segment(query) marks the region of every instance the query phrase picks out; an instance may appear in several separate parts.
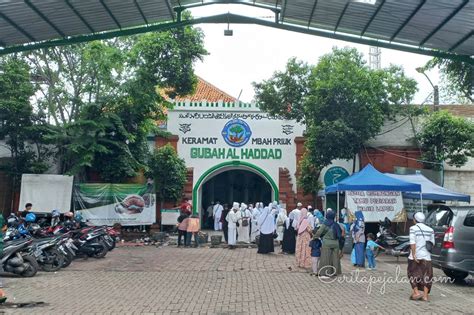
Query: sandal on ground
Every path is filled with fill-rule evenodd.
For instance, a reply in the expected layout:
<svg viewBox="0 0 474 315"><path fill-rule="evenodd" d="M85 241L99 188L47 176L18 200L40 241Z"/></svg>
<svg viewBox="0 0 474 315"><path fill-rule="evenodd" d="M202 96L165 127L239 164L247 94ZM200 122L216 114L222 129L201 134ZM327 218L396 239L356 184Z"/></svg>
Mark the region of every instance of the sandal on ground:
<svg viewBox="0 0 474 315"><path fill-rule="evenodd" d="M423 298L423 294L420 294L415 296L413 295L410 296L410 300L412 300L417 301Z"/></svg>
<svg viewBox="0 0 474 315"><path fill-rule="evenodd" d="M422 297L421 300L425 302L429 302L430 300L428 298Z"/></svg>

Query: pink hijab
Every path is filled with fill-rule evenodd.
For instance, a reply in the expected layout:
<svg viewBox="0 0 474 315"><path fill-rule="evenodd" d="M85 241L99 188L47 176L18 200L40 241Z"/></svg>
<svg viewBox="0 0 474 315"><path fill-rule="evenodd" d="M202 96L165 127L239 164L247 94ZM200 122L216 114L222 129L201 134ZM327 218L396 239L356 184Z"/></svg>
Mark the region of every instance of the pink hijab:
<svg viewBox="0 0 474 315"><path fill-rule="evenodd" d="M307 228L309 224L308 218L307 215L308 212L306 208L303 208L301 211L299 218L298 225L298 234L300 234L304 232Z"/></svg>

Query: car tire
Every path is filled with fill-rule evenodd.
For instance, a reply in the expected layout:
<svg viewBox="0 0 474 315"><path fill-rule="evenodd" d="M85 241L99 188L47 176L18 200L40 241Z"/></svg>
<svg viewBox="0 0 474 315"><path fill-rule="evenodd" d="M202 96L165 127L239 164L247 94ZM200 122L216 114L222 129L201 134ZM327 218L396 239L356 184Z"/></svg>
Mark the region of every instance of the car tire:
<svg viewBox="0 0 474 315"><path fill-rule="evenodd" d="M447 269L443 269L443 271L446 275L447 276L455 281L461 281L463 280L469 275L468 272L459 271L457 270Z"/></svg>

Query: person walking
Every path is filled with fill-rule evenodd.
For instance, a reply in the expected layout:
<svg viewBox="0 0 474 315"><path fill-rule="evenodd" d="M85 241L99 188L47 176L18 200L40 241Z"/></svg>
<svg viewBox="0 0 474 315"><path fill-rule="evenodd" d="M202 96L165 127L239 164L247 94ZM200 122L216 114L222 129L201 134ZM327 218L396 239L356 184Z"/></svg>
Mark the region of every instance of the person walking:
<svg viewBox="0 0 474 315"><path fill-rule="evenodd" d="M214 206L214 202L210 202L212 203L207 207L206 212L206 219L205 224L206 222L206 227L210 229L213 229L214 225L213 210Z"/></svg>
<svg viewBox="0 0 474 315"><path fill-rule="evenodd" d="M249 210L248 211L247 206L245 203L241 203L240 207L240 211L238 213L238 242L250 244L250 226L251 214Z"/></svg>
<svg viewBox="0 0 474 315"><path fill-rule="evenodd" d="M237 212L238 210L239 212L239 204L235 201L232 208L229 212L226 217L226 221L228 222L228 241L229 249L235 249L235 247L237 239L237 223L239 218Z"/></svg>
<svg viewBox="0 0 474 315"><path fill-rule="evenodd" d="M216 203L213 209L214 225L214 230L217 231L222 230L221 224L220 221L223 209L223 208L219 201L216 201Z"/></svg>
<svg viewBox="0 0 474 315"><path fill-rule="evenodd" d="M385 249L385 248L381 246L374 241L375 239L374 235L372 233L368 233L367 235L366 256L368 264L368 270L375 270L376 268L375 254L375 250L378 248Z"/></svg>
<svg viewBox="0 0 474 315"><path fill-rule="evenodd" d="M257 253L264 254L274 252L274 237L273 237L275 230L275 222L273 216L276 212L276 205L271 202L268 206L263 209L258 219L258 225L260 229L260 232L258 245L258 249Z"/></svg>
<svg viewBox="0 0 474 315"><path fill-rule="evenodd" d="M301 211L297 228L296 251L296 262L298 267L303 268L311 268L312 261L311 260L311 248L308 246L312 236L312 223L309 218L307 209L303 208Z"/></svg>
<svg viewBox="0 0 474 315"><path fill-rule="evenodd" d="M279 243L280 246L283 239L285 228L285 224L287 217L286 209L280 208L278 210L278 214L276 220L276 229L277 237L276 239Z"/></svg>
<svg viewBox="0 0 474 315"><path fill-rule="evenodd" d="M433 271L431 259L431 250L435 243L434 230L424 223L425 219L425 215L421 212L417 212L414 216L414 224L409 231L410 254L408 258L407 274L412 288L411 300L419 300L428 301L432 285Z"/></svg>
<svg viewBox="0 0 474 315"><path fill-rule="evenodd" d="M224 234L224 238L226 243L228 243L228 223L226 219L228 214L230 210L228 206L228 204L224 204L220 222L221 222L223 234Z"/></svg>
<svg viewBox="0 0 474 315"><path fill-rule="evenodd" d="M259 217L261 210L263 210L263 203L259 202L257 202L255 206L256 207L251 210L251 225L250 240L253 244L256 240L256 236L259 235L258 217Z"/></svg>
<svg viewBox="0 0 474 315"><path fill-rule="evenodd" d="M352 237L354 242L355 260L356 263L355 266L360 267L364 267L365 263L365 256L364 252L365 244L365 225L363 212L359 210L355 212L356 219L352 225L351 228Z"/></svg>
<svg viewBox="0 0 474 315"><path fill-rule="evenodd" d="M296 235L297 233L294 228L293 225L295 218L296 213L293 210L287 217L285 221L283 237L282 246L282 253L285 254L293 254L295 253L296 245Z"/></svg>
<svg viewBox="0 0 474 315"><path fill-rule="evenodd" d="M340 251L340 245L339 241L342 237L342 230L338 223L335 222L336 213L328 208L326 215L326 219L317 231L313 237L313 239L321 239L322 243L321 250L321 254L319 262L318 274L324 277L335 276L341 274Z"/></svg>

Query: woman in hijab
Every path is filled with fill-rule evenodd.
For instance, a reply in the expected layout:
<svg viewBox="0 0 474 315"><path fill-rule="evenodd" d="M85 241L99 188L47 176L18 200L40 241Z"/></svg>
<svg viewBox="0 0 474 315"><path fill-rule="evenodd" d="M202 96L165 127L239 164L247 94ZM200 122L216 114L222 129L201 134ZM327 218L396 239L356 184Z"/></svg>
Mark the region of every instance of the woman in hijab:
<svg viewBox="0 0 474 315"><path fill-rule="evenodd" d="M312 223L309 218L307 209L303 208L300 213L299 220L297 226L296 255L296 262L298 267L303 268L311 268L312 264L311 252L311 248L309 247L309 243L311 239L312 235Z"/></svg>
<svg viewBox="0 0 474 315"><path fill-rule="evenodd" d="M237 234L238 232L238 242L241 243L250 243L250 224L251 214L250 210L248 210L247 206L245 203L241 203L240 207L240 211L238 213L238 224L239 222Z"/></svg>
<svg viewBox="0 0 474 315"><path fill-rule="evenodd" d="M274 240L273 235L275 231L275 222L273 218L274 213L276 213L276 205L270 203L269 206L264 208L261 213L258 219L258 225L260 229L260 236L258 244L258 249L257 253L264 254L274 252Z"/></svg>
<svg viewBox="0 0 474 315"><path fill-rule="evenodd" d="M235 202L234 201L232 209L229 212L226 217L226 221L228 222L228 241L229 249L234 249L236 245L237 231L237 222L239 218L237 211L239 211L239 203Z"/></svg>
<svg viewBox="0 0 474 315"><path fill-rule="evenodd" d="M279 242L280 246L283 239L283 236L285 228L285 224L287 217L287 215L286 210L280 207L279 206L278 213L276 220L276 228L277 236L276 240Z"/></svg>
<svg viewBox="0 0 474 315"><path fill-rule="evenodd" d="M282 253L285 254L293 254L295 253L296 243L296 234L297 234L294 227L293 228L293 223L295 219L296 213L292 210L289 215L287 217L285 221L283 238L282 245Z"/></svg>
<svg viewBox="0 0 474 315"><path fill-rule="evenodd" d="M342 231L339 225L334 221L336 214L334 211L328 209L326 215L326 219L317 231L313 238L315 239L319 238L322 240L321 255L319 261L319 276L333 276L341 274L339 240L342 236Z"/></svg>
<svg viewBox="0 0 474 315"><path fill-rule="evenodd" d="M313 214L315 219L315 228L319 226L324 223L324 217L320 210L316 209Z"/></svg>
<svg viewBox="0 0 474 315"><path fill-rule="evenodd" d="M251 225L250 240L253 244L255 241L256 237L259 233L258 218L260 214L261 210L263 210L263 203L259 202L257 202L255 207L251 211Z"/></svg>
<svg viewBox="0 0 474 315"><path fill-rule="evenodd" d="M364 267L365 259L364 248L365 250L365 228L364 217L362 211L356 211L355 213L356 221L352 224L351 229L352 236L354 244L355 258L356 266L360 267Z"/></svg>

